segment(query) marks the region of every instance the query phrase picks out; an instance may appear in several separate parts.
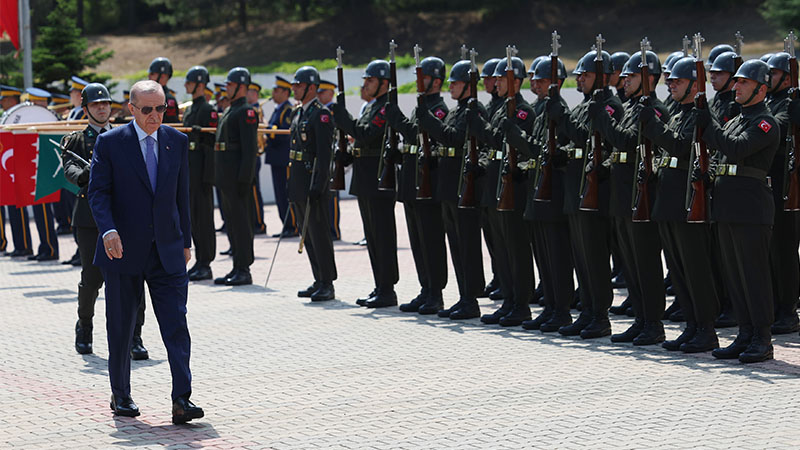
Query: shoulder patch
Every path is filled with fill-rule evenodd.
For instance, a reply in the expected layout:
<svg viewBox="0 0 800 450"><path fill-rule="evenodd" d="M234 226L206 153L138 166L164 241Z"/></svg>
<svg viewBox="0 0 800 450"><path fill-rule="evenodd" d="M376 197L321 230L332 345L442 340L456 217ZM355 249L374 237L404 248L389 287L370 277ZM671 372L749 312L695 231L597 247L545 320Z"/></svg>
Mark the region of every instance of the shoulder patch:
<svg viewBox="0 0 800 450"><path fill-rule="evenodd" d="M607 112L609 116L613 116L614 112L615 114L615 109L610 105L606 105L605 107L605 111Z"/></svg>
<svg viewBox="0 0 800 450"><path fill-rule="evenodd" d="M528 114L528 112L522 109L519 109L517 113L517 118L524 120L527 118Z"/></svg>
<svg viewBox="0 0 800 450"><path fill-rule="evenodd" d="M329 114L325 113L320 115L320 122L323 123L329 123L330 119L330 118Z"/></svg>
<svg viewBox="0 0 800 450"><path fill-rule="evenodd" d="M252 109L248 109L247 112L247 116L250 117L255 117L255 111Z"/></svg>
<svg viewBox="0 0 800 450"><path fill-rule="evenodd" d="M217 119L218 118L218 114L217 112L212 110L210 114L211 114L211 118L213 119Z"/></svg>
<svg viewBox="0 0 800 450"><path fill-rule="evenodd" d="M384 106L380 109L379 114L384 115L385 115L385 109L386 107Z"/></svg>
<svg viewBox="0 0 800 450"><path fill-rule="evenodd" d="M167 101L168 106L175 106L176 102L175 99L169 98Z"/></svg>
<svg viewBox="0 0 800 450"><path fill-rule="evenodd" d="M662 113L657 109L655 109L655 113L657 117L661 118L662 117Z"/></svg>
<svg viewBox="0 0 800 450"><path fill-rule="evenodd" d="M438 108L434 113L434 114L437 118L442 119L446 116L446 113L440 108Z"/></svg>
<svg viewBox="0 0 800 450"><path fill-rule="evenodd" d="M769 132L772 127L773 126L766 121L767 120L762 120L758 125L759 128L765 133Z"/></svg>

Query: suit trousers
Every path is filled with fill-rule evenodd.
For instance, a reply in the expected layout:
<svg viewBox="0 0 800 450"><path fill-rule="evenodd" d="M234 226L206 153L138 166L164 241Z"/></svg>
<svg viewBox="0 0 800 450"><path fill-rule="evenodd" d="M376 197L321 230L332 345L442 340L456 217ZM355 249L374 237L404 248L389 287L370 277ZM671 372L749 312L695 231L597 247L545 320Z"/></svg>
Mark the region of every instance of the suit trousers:
<svg viewBox="0 0 800 450"><path fill-rule="evenodd" d="M798 230L799 221L796 212L783 212L780 208L776 211L770 247L770 257L776 318L796 315L796 309L798 300L800 281L800 261L798 257L798 245L800 245Z"/></svg>
<svg viewBox="0 0 800 450"><path fill-rule="evenodd" d="M123 398L130 397L130 351L137 311L144 292L144 282L147 284L163 342L166 348L172 377L172 399L191 394L191 375L189 365L191 342L186 319L186 310L188 278L185 269L178 273L167 273L162 265L154 242L141 273L133 274L124 274L106 269L102 270L106 283L106 307L108 346L109 350L108 363L112 393Z"/></svg>
<svg viewBox="0 0 800 450"><path fill-rule="evenodd" d="M358 204L364 230L375 286L381 288L393 288L399 279L397 256L397 240L394 210L395 203L394 198L358 196Z"/></svg>
<svg viewBox="0 0 800 450"><path fill-rule="evenodd" d="M327 283L337 279L337 271L335 263L333 244L329 228L328 205L328 193L324 192L321 198L308 202L301 202L295 205L297 209L300 229L305 226L303 222L308 213L308 223L304 243L315 281Z"/></svg>
<svg viewBox="0 0 800 450"><path fill-rule="evenodd" d="M214 221L213 189L211 184L202 183L198 185L190 185L189 198L192 237L194 243L196 260L198 265L208 267L215 257L216 244Z"/></svg>
<svg viewBox="0 0 800 450"><path fill-rule="evenodd" d="M718 222L716 228L722 261L723 274L738 322L739 326L770 327L774 320L774 308L772 283L769 266L769 246L772 232L770 225L750 224L738 224Z"/></svg>
<svg viewBox="0 0 800 450"><path fill-rule="evenodd" d="M5 227L6 217L6 206L0 206L0 251L5 252L7 248L8 240Z"/></svg>

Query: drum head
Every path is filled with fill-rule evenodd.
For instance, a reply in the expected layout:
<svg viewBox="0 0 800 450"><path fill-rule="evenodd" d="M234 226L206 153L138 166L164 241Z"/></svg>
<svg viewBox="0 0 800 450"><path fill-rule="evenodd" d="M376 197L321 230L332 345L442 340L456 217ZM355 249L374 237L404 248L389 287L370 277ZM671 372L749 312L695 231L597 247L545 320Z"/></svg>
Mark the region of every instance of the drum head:
<svg viewBox="0 0 800 450"><path fill-rule="evenodd" d="M26 102L14 106L4 113L0 119L0 124L7 125L46 122L55 122L59 120L58 116L47 108Z"/></svg>

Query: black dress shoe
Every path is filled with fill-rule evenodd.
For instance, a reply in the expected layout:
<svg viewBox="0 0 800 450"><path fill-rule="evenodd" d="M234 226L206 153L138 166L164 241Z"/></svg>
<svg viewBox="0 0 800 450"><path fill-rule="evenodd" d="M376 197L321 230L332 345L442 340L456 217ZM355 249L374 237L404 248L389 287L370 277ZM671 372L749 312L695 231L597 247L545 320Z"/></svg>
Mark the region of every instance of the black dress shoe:
<svg viewBox="0 0 800 450"><path fill-rule="evenodd" d="M233 276L236 271L236 269L232 269L229 273L221 277L214 279L214 284L218 285L222 285L226 284L226 280L232 276Z"/></svg>
<svg viewBox="0 0 800 450"><path fill-rule="evenodd" d="M226 250L220 252L220 255L231 255L232 253L232 249L230 248Z"/></svg>
<svg viewBox="0 0 800 450"><path fill-rule="evenodd" d="M75 348L78 354L89 354L93 353L93 339L92 334L93 328L91 324L82 326L80 321L77 321L75 329Z"/></svg>
<svg viewBox="0 0 800 450"><path fill-rule="evenodd" d="M191 268L187 270L187 275L190 276L199 268L199 264L197 263L195 263Z"/></svg>
<svg viewBox="0 0 800 450"><path fill-rule="evenodd" d="M703 325L698 326L693 337L688 341L680 345L680 350L685 353L698 353L710 351L719 348L719 343L716 332L712 324L708 323Z"/></svg>
<svg viewBox="0 0 800 450"><path fill-rule="evenodd" d="M774 358L774 351L772 343L772 337L770 327L754 328L754 335L746 349L738 356L739 361L743 363L751 363L762 362Z"/></svg>
<svg viewBox="0 0 800 450"><path fill-rule="evenodd" d="M585 328L581 330L580 335L581 339L591 339L610 336L612 331L610 322L607 316L599 316L595 315L590 323Z"/></svg>
<svg viewBox="0 0 800 450"><path fill-rule="evenodd" d="M427 297L426 302L419 307L417 312L421 315L429 315L436 314L444 308L444 305L442 295L440 290L435 292L431 292L429 296Z"/></svg>
<svg viewBox="0 0 800 450"><path fill-rule="evenodd" d="M571 324L572 322L572 315L568 312L557 312L559 313L554 313L550 319L540 325L539 331L543 332L553 332L557 331L561 328Z"/></svg>
<svg viewBox="0 0 800 450"><path fill-rule="evenodd" d="M34 253L31 249L16 249L8 256L15 257L21 257L31 255Z"/></svg>
<svg viewBox="0 0 800 450"><path fill-rule="evenodd" d="M310 298L312 294L318 290L321 286L319 282L315 280L312 284L305 289L297 292L297 296L301 298Z"/></svg>
<svg viewBox="0 0 800 450"><path fill-rule="evenodd" d="M632 342L641 332L643 328L643 322L635 320L633 324L625 331L623 333L615 334L611 335L611 342Z"/></svg>
<svg viewBox="0 0 800 450"><path fill-rule="evenodd" d="M428 293L426 288L423 288L417 296L408 303L401 304L398 309L403 312L417 312L420 306L426 302Z"/></svg>
<svg viewBox="0 0 800 450"><path fill-rule="evenodd" d="M320 288L316 291L310 296L311 301L316 302L326 301L335 299L335 291L332 283L328 282L329 283L320 283Z"/></svg>
<svg viewBox="0 0 800 450"><path fill-rule="evenodd" d="M461 298L459 298L459 300L453 305L449 308L439 310L437 313L438 317L445 318L449 318L451 313L454 311L458 310L462 305L464 303L465 299Z"/></svg>
<svg viewBox="0 0 800 450"><path fill-rule="evenodd" d="M233 286L248 285L252 284L252 277L249 270L239 269L232 275L228 278L225 279L225 285L229 286Z"/></svg>
<svg viewBox="0 0 800 450"><path fill-rule="evenodd" d="M478 297L479 298L487 298L493 291L497 289L497 283L495 279L492 279L485 287L484 289Z"/></svg>
<svg viewBox="0 0 800 450"><path fill-rule="evenodd" d="M356 304L360 306L365 306L367 302L371 300L376 296L378 292L378 288L374 288L368 295L367 297L359 298L356 300Z"/></svg>
<svg viewBox="0 0 800 450"><path fill-rule="evenodd" d="M498 324L501 317L505 316L513 309L514 303L512 299L505 299L500 308L493 312L489 314L485 314L480 317L480 322L487 324Z"/></svg>
<svg viewBox="0 0 800 450"><path fill-rule="evenodd" d="M135 417L140 415L138 407L131 398L123 398L112 395L110 403L110 408L114 411L114 415L122 416L127 417Z"/></svg>
<svg viewBox="0 0 800 450"><path fill-rule="evenodd" d="M629 297L627 297L621 304L617 306L613 306L609 308L609 312L612 314L617 315L624 315L626 311L631 305L631 301Z"/></svg>
<svg viewBox="0 0 800 450"><path fill-rule="evenodd" d="M465 320L472 319L480 317L480 308L477 299L473 299L471 300L463 300L459 302L460 304L457 309L451 309L449 316L450 320Z"/></svg>
<svg viewBox="0 0 800 450"><path fill-rule="evenodd" d="M491 300L502 300L506 297L505 296L500 288L497 288L489 294L490 301Z"/></svg>
<svg viewBox="0 0 800 450"><path fill-rule="evenodd" d="M275 238L287 238L296 237L298 236L298 232L293 230L285 230L280 233L273 234L272 237Z"/></svg>
<svg viewBox="0 0 800 450"><path fill-rule="evenodd" d="M531 314L530 307L527 301L522 303L517 302L513 307L509 313L499 319L498 324L503 327L519 326L524 322L531 319Z"/></svg>
<svg viewBox="0 0 800 450"><path fill-rule="evenodd" d="M254 228L254 235L261 235L266 234L267 231L265 226L261 227L258 227Z"/></svg>
<svg viewBox="0 0 800 450"><path fill-rule="evenodd" d="M720 314L716 319L714 324L715 328L726 328L737 327L738 323L733 312L730 307L726 307L728 308L723 308Z"/></svg>
<svg viewBox="0 0 800 450"><path fill-rule="evenodd" d="M32 254L27 257L27 260L32 261L38 260L39 254Z"/></svg>
<svg viewBox="0 0 800 450"><path fill-rule="evenodd" d="M686 321L685 316L683 310L679 308L679 309L671 313L669 317L669 321L672 322L677 323L684 322Z"/></svg>
<svg viewBox="0 0 800 450"><path fill-rule="evenodd" d="M145 360L149 359L149 354L146 348L143 346L143 342L141 336L134 336L132 345L131 350L131 358L134 360Z"/></svg>
<svg viewBox="0 0 800 450"><path fill-rule="evenodd" d="M664 342L665 336L663 325L661 321L655 321L651 322L645 322L644 326L640 334L633 339L632 343L637 346L652 345Z"/></svg>
<svg viewBox="0 0 800 450"><path fill-rule="evenodd" d="M524 321L522 324L522 328L526 330L539 330L542 324L546 322L551 318L554 313L554 309L547 307L545 307L541 313L535 318L531 320Z"/></svg>
<svg viewBox="0 0 800 450"><path fill-rule="evenodd" d="M197 269L188 277L190 281L198 281L211 279L213 277L212 270L207 266L205 267L201 267Z"/></svg>
<svg viewBox="0 0 800 450"><path fill-rule="evenodd" d="M678 302L679 301L673 301L670 305L664 312L662 316L662 320L669 320L670 315L681 308Z"/></svg>
<svg viewBox="0 0 800 450"><path fill-rule="evenodd" d="M40 254L35 258L37 262L54 261L59 259L59 256L56 254L47 255L43 254Z"/></svg>
<svg viewBox="0 0 800 450"><path fill-rule="evenodd" d="M366 302L365 306L368 308L381 308L395 306L397 305L397 297L395 292L393 288L382 288L384 289L379 289L377 295L370 300Z"/></svg>
<svg viewBox="0 0 800 450"><path fill-rule="evenodd" d="M204 411L192 403L189 399L183 397L179 397L173 401L172 412L172 424L184 424L194 419L198 419L204 417Z"/></svg>
<svg viewBox="0 0 800 450"><path fill-rule="evenodd" d="M532 299L532 303L535 304L539 304L544 298L544 292L543 287L541 281L536 288L533 293Z"/></svg>
<svg viewBox="0 0 800 450"><path fill-rule="evenodd" d="M662 343L662 347L667 350L672 351L677 351L681 349L682 344L690 341L694 337L697 330L697 327L695 323L688 323L686 327L680 335L676 339L672 340L667 340Z"/></svg>
<svg viewBox="0 0 800 450"><path fill-rule="evenodd" d="M617 289L622 289L627 287L625 278L624 274L621 272L614 276L613 277L611 281L612 288Z"/></svg>
<svg viewBox="0 0 800 450"><path fill-rule="evenodd" d="M788 334L796 332L800 330L800 321L798 320L798 316L796 312L792 312L791 314L782 316L777 319L773 324L771 328L772 334L780 335L781 334Z"/></svg>
<svg viewBox="0 0 800 450"><path fill-rule="evenodd" d="M724 348L718 348L712 351L712 356L718 359L737 359L741 353L745 351L748 347L753 338L753 328L750 326L740 326L738 332L737 336L731 344Z"/></svg>
<svg viewBox="0 0 800 450"><path fill-rule="evenodd" d="M69 259L69 264L73 266L77 266L78 267L82 265L80 257L80 255L75 255L70 261Z"/></svg>
<svg viewBox="0 0 800 450"><path fill-rule="evenodd" d="M591 322L592 318L592 313L584 309L580 314L576 320L570 324L564 325L558 329L559 334L566 336L578 336L583 329Z"/></svg>

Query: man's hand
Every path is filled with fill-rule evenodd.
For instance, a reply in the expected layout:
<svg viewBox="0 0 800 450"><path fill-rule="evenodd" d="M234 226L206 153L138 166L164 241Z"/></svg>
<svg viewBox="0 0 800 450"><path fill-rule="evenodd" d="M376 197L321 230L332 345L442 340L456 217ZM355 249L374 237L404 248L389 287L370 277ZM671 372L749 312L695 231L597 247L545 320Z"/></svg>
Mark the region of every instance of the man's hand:
<svg viewBox="0 0 800 450"><path fill-rule="evenodd" d="M563 116L565 112L565 109L559 98L550 98L548 97L546 101L545 108L547 112L549 119L558 122Z"/></svg>
<svg viewBox="0 0 800 450"><path fill-rule="evenodd" d="M696 126L705 129L709 127L711 123L712 119L710 112L708 108L701 108L693 107L692 114L694 115L695 119Z"/></svg>
<svg viewBox="0 0 800 450"><path fill-rule="evenodd" d="M405 116L397 105L393 103L385 103L385 116L390 125L395 125L405 119Z"/></svg>
<svg viewBox="0 0 800 450"><path fill-rule="evenodd" d="M103 237L103 243L106 255L110 260L117 259L121 259L123 255L123 247L119 235L116 231L112 231Z"/></svg>
<svg viewBox="0 0 800 450"><path fill-rule="evenodd" d="M187 265L191 258L191 249L189 248L184 248L184 253L185 265L186 263Z"/></svg>

